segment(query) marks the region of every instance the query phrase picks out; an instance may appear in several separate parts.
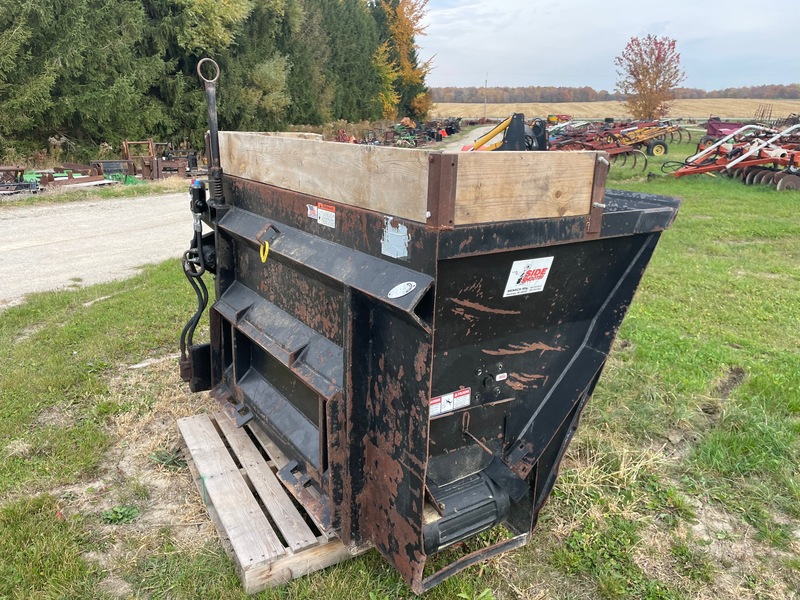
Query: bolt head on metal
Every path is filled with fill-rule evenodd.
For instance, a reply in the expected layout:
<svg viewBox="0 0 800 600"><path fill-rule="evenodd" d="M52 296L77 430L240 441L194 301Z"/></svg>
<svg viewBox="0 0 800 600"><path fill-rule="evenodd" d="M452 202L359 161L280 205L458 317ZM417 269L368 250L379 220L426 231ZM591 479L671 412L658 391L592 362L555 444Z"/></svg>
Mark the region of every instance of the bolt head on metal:
<svg viewBox="0 0 800 600"><path fill-rule="evenodd" d="M427 220L428 219L431 218L432 214L430 211L427 211L425 215Z"/></svg>

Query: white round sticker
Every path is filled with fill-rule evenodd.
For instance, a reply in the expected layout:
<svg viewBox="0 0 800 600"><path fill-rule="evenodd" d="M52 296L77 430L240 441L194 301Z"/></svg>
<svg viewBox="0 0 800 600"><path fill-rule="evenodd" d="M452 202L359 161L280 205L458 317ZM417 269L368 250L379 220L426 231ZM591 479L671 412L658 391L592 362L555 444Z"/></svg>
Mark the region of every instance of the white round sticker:
<svg viewBox="0 0 800 600"><path fill-rule="evenodd" d="M417 286L416 282L411 281L407 281L396 286L388 293L388 298L393 299L400 298L412 292Z"/></svg>

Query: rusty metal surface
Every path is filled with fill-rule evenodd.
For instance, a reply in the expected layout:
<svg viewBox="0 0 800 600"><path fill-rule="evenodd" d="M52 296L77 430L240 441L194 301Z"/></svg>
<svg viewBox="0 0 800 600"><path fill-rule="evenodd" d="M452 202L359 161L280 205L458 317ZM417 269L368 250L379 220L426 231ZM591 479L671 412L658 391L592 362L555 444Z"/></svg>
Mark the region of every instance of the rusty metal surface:
<svg viewBox="0 0 800 600"><path fill-rule="evenodd" d="M356 542L369 541L393 564L408 582L421 579L425 561L422 533L426 459L428 439L428 407L431 361L431 346L428 332L379 308L372 300L357 293L351 293L352 323L347 344L349 373L345 396L346 400L339 427L346 433L346 475L343 482L341 519L343 540Z"/></svg>
<svg viewBox="0 0 800 600"><path fill-rule="evenodd" d="M439 229L453 229L455 210L455 200L458 165L458 153L432 154L429 158L430 163L428 189L428 210L430 214L428 224Z"/></svg>
<svg viewBox="0 0 800 600"><path fill-rule="evenodd" d="M475 564L525 545L530 539L530 534L524 533L510 539L473 552L459 559L435 573L424 579L416 580L411 584L412 590L417 594L421 594L441 583L448 578Z"/></svg>
<svg viewBox="0 0 800 600"><path fill-rule="evenodd" d="M269 185L240 178L225 176L224 181L224 193L226 197L235 198L236 206L242 209L325 239L392 263L399 264L431 276L435 275L436 257L430 250L436 244L436 233L429 228L416 222L396 219L396 223L401 223L409 230L408 257L404 260L383 255L381 242L386 225L386 215L349 206ZM323 226L314 218L309 216L309 207L315 208L321 203L336 207L336 228Z"/></svg>

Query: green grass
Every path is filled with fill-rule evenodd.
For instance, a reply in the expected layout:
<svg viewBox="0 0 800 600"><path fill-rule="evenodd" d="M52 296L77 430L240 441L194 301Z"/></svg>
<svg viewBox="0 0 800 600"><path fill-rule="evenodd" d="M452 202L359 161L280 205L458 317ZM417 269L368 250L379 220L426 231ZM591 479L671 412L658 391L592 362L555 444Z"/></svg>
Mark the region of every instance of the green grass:
<svg viewBox="0 0 800 600"><path fill-rule="evenodd" d="M94 589L101 577L100 569L90 565L81 555L91 545L79 517L64 517L60 511L57 502L50 496L45 495L33 498L28 498L0 507L0 598L92 598L102 596Z"/></svg>
<svg viewBox="0 0 800 600"><path fill-rule="evenodd" d="M667 180L623 184L626 189L678 195L686 200L674 229L666 234L650 268L652 276L645 279L636 302L620 333L636 346L633 369L601 389L595 409L602 410L609 391L627 387L626 379L639 375L661 391L648 417L657 421L637 420L636 436L661 434L666 429L679 429L697 437L682 467L682 476L701 480L698 486L726 500L765 538L783 547L789 540L770 512L798 517L797 465L800 460L800 325L800 272L796 267L800 254L799 194L745 186L736 181L689 177L676 182ZM744 376L740 384L727 391L725 381L736 370ZM613 410L605 411L604 421L614 426Z"/></svg>
<svg viewBox="0 0 800 600"><path fill-rule="evenodd" d="M191 309L192 301L181 279L178 261L170 261L157 267L147 267L141 275L128 280L67 292L34 295L24 304L5 311L0 320L0 360L2 379L0 386L0 440L6 440L4 461L0 461L0 496L26 485L27 489L43 489L47 485L72 481L97 465L110 441L103 427L107 415L119 409L109 401L108 375L122 364L131 364L148 355L158 356L176 347L177 334ZM105 300L84 306L91 301L106 296Z"/></svg>
<svg viewBox="0 0 800 600"><path fill-rule="evenodd" d="M679 179L615 175L610 185L634 191L679 196L685 201L675 225L664 234L624 324L607 369L589 405L550 501L543 510L534 540L527 547L454 576L425 597L437 599L480 598L487 588L494 597L651 598L736 597L740 590L765 597L788 598L800 588L800 376L800 194L746 186L734 181L704 176ZM193 309L193 297L174 260L130 280L66 292L35 295L22 305L2 312L0 327L0 598L104 597L98 582L108 575L85 555L121 543L135 547L139 540L128 530L146 519L151 488L136 479L121 479L103 508L119 507L116 525L104 525L100 507L61 511L69 502L60 496L59 485L89 485L108 453L126 442L109 435L108 420L132 411L146 416L156 381L142 385L135 403L115 392L112 381L122 366L175 351L178 332ZM138 598L245 598L233 567L215 539L195 549L179 545L169 523L151 533L146 552L113 567ZM411 590L375 551L255 597L260 598L409 598ZM187 469L171 444L149 451L143 459L155 469L181 473ZM753 559L725 561L714 545L747 545L736 551ZM670 148L669 160L692 149ZM142 515L127 524L134 507Z"/></svg>
<svg viewBox="0 0 800 600"><path fill-rule="evenodd" d="M709 583L713 581L713 569L711 563L705 553L688 545L686 542L679 541L674 543L671 549L671 554L675 558L679 572L685 575L691 579L698 582Z"/></svg>
<svg viewBox="0 0 800 600"><path fill-rule="evenodd" d="M674 599L680 597L669 584L646 576L632 560L631 549L642 542L637 523L617 517L601 520L587 519L567 537L563 546L554 551L551 560L559 568L570 574L589 576L597 581L598 596L605 599L625 597L641 598L650 600L663 599Z"/></svg>

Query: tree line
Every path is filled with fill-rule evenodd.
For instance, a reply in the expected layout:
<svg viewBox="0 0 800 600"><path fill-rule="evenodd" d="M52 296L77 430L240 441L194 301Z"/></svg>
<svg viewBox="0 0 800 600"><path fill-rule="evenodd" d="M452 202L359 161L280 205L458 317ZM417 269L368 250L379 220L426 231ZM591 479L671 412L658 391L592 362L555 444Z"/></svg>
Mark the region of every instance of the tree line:
<svg viewBox="0 0 800 600"><path fill-rule="evenodd" d="M483 103L485 96L488 103L571 102L591 102L612 100L625 101L625 95L618 92L599 91L587 86L581 87L530 86L526 87L430 87L431 100L438 103ZM740 87L709 91L693 88L674 88L673 93L675 99L733 98L762 99L766 100L779 99L800 99L800 83L787 85L768 85Z"/></svg>
<svg viewBox="0 0 800 600"><path fill-rule="evenodd" d="M416 36L422 34L426 0L148 0L6 0L0 19L0 141L40 144L57 135L77 145L117 144L124 139L177 140L187 138L198 144L206 127L203 91L195 70L200 59L209 55L219 63L218 110L221 128L244 130L277 130L288 124L318 125L337 119L352 121L424 115L430 105L425 82L428 66L417 58Z"/></svg>

